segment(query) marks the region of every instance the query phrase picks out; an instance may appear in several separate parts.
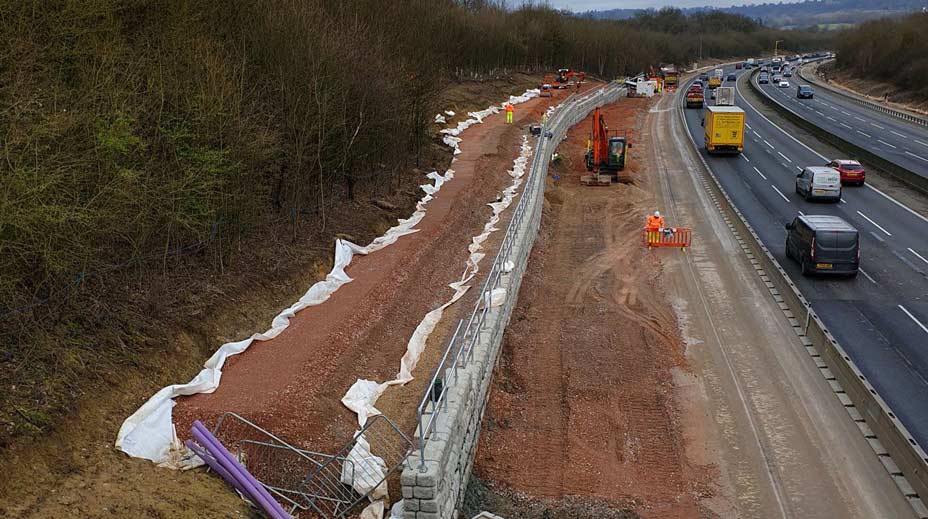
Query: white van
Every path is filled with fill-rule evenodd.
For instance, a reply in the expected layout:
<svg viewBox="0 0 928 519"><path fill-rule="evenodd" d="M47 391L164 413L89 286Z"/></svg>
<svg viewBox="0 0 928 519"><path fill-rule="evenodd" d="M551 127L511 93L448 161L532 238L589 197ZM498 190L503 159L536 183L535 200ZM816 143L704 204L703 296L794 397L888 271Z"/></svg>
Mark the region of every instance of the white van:
<svg viewBox="0 0 928 519"><path fill-rule="evenodd" d="M802 195L806 200L817 199L825 199L837 202L841 200L841 190L840 173L834 169L829 167L815 166L809 166L804 168L802 172L797 175L795 185L796 193Z"/></svg>

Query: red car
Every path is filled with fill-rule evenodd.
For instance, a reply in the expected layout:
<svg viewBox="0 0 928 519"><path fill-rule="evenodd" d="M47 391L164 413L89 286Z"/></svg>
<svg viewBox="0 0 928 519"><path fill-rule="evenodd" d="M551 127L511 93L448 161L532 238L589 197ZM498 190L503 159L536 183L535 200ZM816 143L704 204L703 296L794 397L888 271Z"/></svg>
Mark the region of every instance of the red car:
<svg viewBox="0 0 928 519"><path fill-rule="evenodd" d="M864 185L866 173L864 168L857 160L834 160L826 165L836 170L840 173L841 184L849 184Z"/></svg>
<svg viewBox="0 0 928 519"><path fill-rule="evenodd" d="M735 68L738 69L742 69L743 66L742 63L736 63Z"/></svg>

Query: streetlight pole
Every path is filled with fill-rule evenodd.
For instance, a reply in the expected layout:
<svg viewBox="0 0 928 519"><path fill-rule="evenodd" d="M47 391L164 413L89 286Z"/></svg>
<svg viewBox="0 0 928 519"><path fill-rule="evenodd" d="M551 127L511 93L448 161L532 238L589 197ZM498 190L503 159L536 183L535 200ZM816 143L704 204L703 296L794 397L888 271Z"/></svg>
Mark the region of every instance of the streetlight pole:
<svg viewBox="0 0 928 519"><path fill-rule="evenodd" d="M776 40L775 43L774 57L776 58L778 55L778 44L784 41L785 40Z"/></svg>

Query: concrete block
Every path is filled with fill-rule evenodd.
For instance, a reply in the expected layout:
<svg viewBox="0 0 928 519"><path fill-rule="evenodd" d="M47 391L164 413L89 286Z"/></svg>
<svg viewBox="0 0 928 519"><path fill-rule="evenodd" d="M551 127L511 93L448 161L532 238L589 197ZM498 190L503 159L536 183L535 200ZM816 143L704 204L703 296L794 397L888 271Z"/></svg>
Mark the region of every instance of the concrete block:
<svg viewBox="0 0 928 519"><path fill-rule="evenodd" d="M418 511L420 508L420 500L413 498L403 498L403 509L405 517L410 517L409 513Z"/></svg>
<svg viewBox="0 0 928 519"><path fill-rule="evenodd" d="M879 456L880 461L891 475L901 475L902 473L899 468L890 456Z"/></svg>
<svg viewBox="0 0 928 519"><path fill-rule="evenodd" d="M438 512L429 512L418 511L416 514L416 519L440 519L440 516Z"/></svg>
<svg viewBox="0 0 928 519"><path fill-rule="evenodd" d="M906 498L917 497L918 495L906 478L903 476L895 476L894 474L893 479L897 486L903 494Z"/></svg>
<svg viewBox="0 0 928 519"><path fill-rule="evenodd" d="M854 404L853 403L847 394L842 392L843 393L836 393L836 395L841 403L845 406L851 406Z"/></svg>
<svg viewBox="0 0 928 519"><path fill-rule="evenodd" d="M855 422L863 422L864 418L854 405L846 408L847 412Z"/></svg>
<svg viewBox="0 0 928 519"><path fill-rule="evenodd" d="M409 486L403 486L402 489L402 494L404 499L414 498L414 488L416 488L417 487Z"/></svg>
<svg viewBox="0 0 928 519"><path fill-rule="evenodd" d="M867 437L867 440L874 452L879 456L889 456L888 452L880 441L876 438ZM860 425L860 422L857 423Z"/></svg>
<svg viewBox="0 0 928 519"><path fill-rule="evenodd" d="M908 498L908 502L912 507L916 515L920 519L928 519L928 508L921 499L917 498Z"/></svg>
<svg viewBox="0 0 928 519"><path fill-rule="evenodd" d="M420 507L423 506L423 502L427 500L433 500L436 494L436 487L423 487L417 486L412 488L413 492L411 497L419 498L424 501L420 501ZM405 496L405 488L404 486L404 498Z"/></svg>
<svg viewBox="0 0 928 519"><path fill-rule="evenodd" d="M423 512L438 512L439 510L438 502L434 500L427 500L419 502L419 510Z"/></svg>

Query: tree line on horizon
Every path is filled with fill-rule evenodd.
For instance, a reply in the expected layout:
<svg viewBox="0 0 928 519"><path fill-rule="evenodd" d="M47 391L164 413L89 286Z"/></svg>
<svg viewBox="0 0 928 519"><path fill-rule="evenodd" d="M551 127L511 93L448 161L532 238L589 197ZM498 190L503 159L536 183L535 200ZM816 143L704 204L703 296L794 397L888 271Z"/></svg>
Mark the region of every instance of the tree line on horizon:
<svg viewBox="0 0 928 519"><path fill-rule="evenodd" d="M741 16L718 13L685 14L672 8L628 21L586 19L532 4L509 11L501 1L467 0L241 0L52 0L35 9L31 3L7 2L0 6L0 128L0 314L47 297L82 273L150 260L162 265L168 252L210 240L219 225L223 236L233 241L264 221L286 222L297 211L325 224L326 208L354 195L356 188L389 190L403 172L414 167L431 125L440 89L449 82L521 71L542 74L566 66L607 78L636 73L661 62L689 63L698 58L744 56L769 52L776 39L795 52L827 47L830 41L823 34L769 29Z"/></svg>
<svg viewBox="0 0 928 519"><path fill-rule="evenodd" d="M836 58L835 65L837 69L845 71L856 77L892 84L903 91L909 92L915 99L923 102L928 100L928 26L928 12L918 12L902 18L885 18L864 23L858 27L841 32L835 39Z"/></svg>

